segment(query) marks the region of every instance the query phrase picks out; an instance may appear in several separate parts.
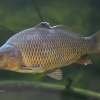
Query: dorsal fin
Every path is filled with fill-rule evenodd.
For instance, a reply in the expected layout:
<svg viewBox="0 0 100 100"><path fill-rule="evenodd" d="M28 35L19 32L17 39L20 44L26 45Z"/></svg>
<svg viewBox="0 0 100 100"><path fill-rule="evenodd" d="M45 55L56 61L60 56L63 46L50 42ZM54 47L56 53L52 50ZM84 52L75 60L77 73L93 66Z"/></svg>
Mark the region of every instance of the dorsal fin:
<svg viewBox="0 0 100 100"><path fill-rule="evenodd" d="M49 23L45 22L43 22L39 23L39 24L34 27L36 28L50 28Z"/></svg>
<svg viewBox="0 0 100 100"><path fill-rule="evenodd" d="M55 29L56 29L67 32L74 35L81 37L83 37L83 34L77 30L76 30L72 28L67 27L67 26L62 25L58 25L56 26L51 27Z"/></svg>

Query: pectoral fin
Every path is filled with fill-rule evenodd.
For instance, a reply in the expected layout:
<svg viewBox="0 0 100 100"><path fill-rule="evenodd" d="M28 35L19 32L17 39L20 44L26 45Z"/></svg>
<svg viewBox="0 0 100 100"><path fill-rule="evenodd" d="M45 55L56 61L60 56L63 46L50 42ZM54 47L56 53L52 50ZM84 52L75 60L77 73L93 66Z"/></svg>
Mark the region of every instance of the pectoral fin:
<svg viewBox="0 0 100 100"><path fill-rule="evenodd" d="M21 68L29 70L39 70L43 68L41 66L31 67L22 66Z"/></svg>
<svg viewBox="0 0 100 100"><path fill-rule="evenodd" d="M59 69L56 70L52 72L46 73L48 76L57 80L62 80L62 71Z"/></svg>
<svg viewBox="0 0 100 100"><path fill-rule="evenodd" d="M76 62L76 63L84 65L91 64L92 64L91 59L90 61L87 57L87 55L84 55L80 57Z"/></svg>

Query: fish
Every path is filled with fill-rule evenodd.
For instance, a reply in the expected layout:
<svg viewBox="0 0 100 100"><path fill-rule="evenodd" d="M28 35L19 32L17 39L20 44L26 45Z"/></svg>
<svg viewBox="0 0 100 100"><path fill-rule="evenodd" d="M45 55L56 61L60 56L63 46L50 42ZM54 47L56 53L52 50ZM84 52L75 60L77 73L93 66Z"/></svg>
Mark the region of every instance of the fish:
<svg viewBox="0 0 100 100"><path fill-rule="evenodd" d="M71 65L69 64L75 63L85 65L92 64L92 61L88 58L88 54L100 54L100 31L99 31L93 35L92 35L88 37L83 36L83 34L79 31L69 27L62 25L50 26L48 22L42 22L31 28L27 29L26 29L14 35L6 41L6 43L0 47L0 69L9 70L18 72L23 73L43 73L54 79L58 80L62 80L63 76L63 73L60 68L66 66Z"/></svg>

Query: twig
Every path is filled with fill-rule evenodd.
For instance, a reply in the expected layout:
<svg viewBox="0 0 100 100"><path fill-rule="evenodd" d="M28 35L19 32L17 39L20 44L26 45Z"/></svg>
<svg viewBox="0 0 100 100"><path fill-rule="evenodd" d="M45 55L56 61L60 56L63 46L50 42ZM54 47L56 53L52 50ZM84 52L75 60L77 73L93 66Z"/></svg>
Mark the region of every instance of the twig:
<svg viewBox="0 0 100 100"><path fill-rule="evenodd" d="M33 1L34 7L36 10L39 17L41 21L44 21L41 13L40 10L37 5L35 1Z"/></svg>
<svg viewBox="0 0 100 100"><path fill-rule="evenodd" d="M67 89L66 86L61 85L57 85L45 83L38 82L40 83L34 82L29 83L31 82L14 81L3 81L1 82L0 83L0 91L4 92L7 91L5 92L10 91L17 91L15 92L19 91L17 92L28 91L40 91L48 93L54 93L60 95L58 94L63 94L78 98L93 98L90 100L93 100L100 99L100 93L94 92L88 90L72 87L69 88L71 89Z"/></svg>

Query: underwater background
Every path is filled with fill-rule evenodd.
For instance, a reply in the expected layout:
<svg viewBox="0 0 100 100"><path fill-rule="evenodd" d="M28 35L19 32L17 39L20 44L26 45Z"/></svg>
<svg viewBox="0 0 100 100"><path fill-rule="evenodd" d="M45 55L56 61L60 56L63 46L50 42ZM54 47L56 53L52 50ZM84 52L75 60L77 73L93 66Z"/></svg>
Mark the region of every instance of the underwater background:
<svg viewBox="0 0 100 100"><path fill-rule="evenodd" d="M0 100L100 100L100 56L96 55L89 55L89 60L90 58L93 64L91 65L83 66L85 65L74 64L64 67L60 68L63 72L63 79L60 81L55 80L51 78L44 74L26 74L20 73L4 70L0 70ZM84 36L88 36L92 35L98 31L100 30L100 0L0 0L0 46L1 46L13 35L23 30L28 28L33 27L43 21L46 22L50 23L51 26L62 24L76 29L82 32ZM78 93L76 93L75 89L80 89ZM66 87L70 86L71 87L67 88ZM83 89L83 92L80 90ZM71 80L71 85L70 83Z"/></svg>

